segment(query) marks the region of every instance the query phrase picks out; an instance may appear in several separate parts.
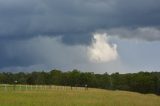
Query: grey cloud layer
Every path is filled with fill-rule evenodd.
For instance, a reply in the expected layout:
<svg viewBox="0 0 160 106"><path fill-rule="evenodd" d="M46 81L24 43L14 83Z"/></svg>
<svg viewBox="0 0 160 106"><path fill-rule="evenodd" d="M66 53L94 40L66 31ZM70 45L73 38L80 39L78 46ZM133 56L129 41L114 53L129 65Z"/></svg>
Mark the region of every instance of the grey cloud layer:
<svg viewBox="0 0 160 106"><path fill-rule="evenodd" d="M149 27L147 26L158 27L160 24L160 0L136 0L132 1L126 0L26 0L0 0L0 38L7 38L11 39L16 38L27 38L39 35L48 35L55 36L60 35L64 37L62 42L67 43L73 44L78 43L85 43L89 42L91 38L90 38L89 34L98 30L103 29L107 30L113 28L122 27L126 28L127 27L133 28L134 27ZM153 39L155 38L150 38Z"/></svg>
<svg viewBox="0 0 160 106"><path fill-rule="evenodd" d="M47 70L51 70L52 68L56 68L66 70L71 70L75 68L86 71L90 71L98 73L110 72L114 70L119 70L123 71L126 67L120 62L122 61L118 59L113 62L113 61L109 62L108 64L104 64L104 62L100 63L98 62L103 61L106 61L113 60L113 56L114 54L110 57L109 55L105 56L104 52L100 53L101 56L100 56L101 59L97 61L97 62L92 61L89 61L89 57L93 55L88 55L88 50L90 51L89 53L93 52L93 50L99 51L103 50L98 48L98 46L102 46L104 50L105 49L106 49L112 53L111 47L108 48L109 44L104 42L103 36L99 39L98 37L98 43L93 43L94 47L92 48L93 47L88 48L88 46L84 45L76 45L72 46L66 45L61 42L61 37L55 37L40 36L30 39L24 39L20 41L15 41L9 42L9 44L3 47L3 49L0 48L0 57L1 55L0 64L0 72L3 71L30 71ZM102 40L102 45L97 44ZM105 59L101 60L103 57ZM3 43L1 42L0 42L1 45ZM100 37L102 36L97 36Z"/></svg>
<svg viewBox="0 0 160 106"><path fill-rule="evenodd" d="M160 39L160 30L159 28L151 27L139 27L135 29L121 28L115 28L107 30L107 31L110 35L119 37L119 38L134 39L140 40L153 41L159 41Z"/></svg>
<svg viewBox="0 0 160 106"><path fill-rule="evenodd" d="M92 37L92 33L99 31L107 32L110 36L117 36L121 38L136 39L141 39L151 41L160 40L160 0L0 0L0 68L22 66L20 67L36 66L40 64L54 64L55 66L64 67L59 65L68 63L72 64L69 66L74 66L76 60L78 64L84 63L86 57L84 56L85 52L83 45L74 45L77 44L90 44ZM60 42L55 40L55 36L60 36ZM75 58L71 57L75 54ZM88 64L85 66L84 64L84 70ZM83 53L79 53L80 50Z"/></svg>
<svg viewBox="0 0 160 106"><path fill-rule="evenodd" d="M19 41L12 41L5 45L7 43L4 43L0 42L0 45L4 45L4 46L0 48L0 54L1 58L0 63L0 69L4 67L24 66L28 67L28 66L40 64L52 64L53 66L57 66L66 64L67 65L73 63L78 63L85 60L86 56L84 56L85 52L85 48L82 46L68 46L61 43L60 37L53 37L39 36L31 39L27 39Z"/></svg>

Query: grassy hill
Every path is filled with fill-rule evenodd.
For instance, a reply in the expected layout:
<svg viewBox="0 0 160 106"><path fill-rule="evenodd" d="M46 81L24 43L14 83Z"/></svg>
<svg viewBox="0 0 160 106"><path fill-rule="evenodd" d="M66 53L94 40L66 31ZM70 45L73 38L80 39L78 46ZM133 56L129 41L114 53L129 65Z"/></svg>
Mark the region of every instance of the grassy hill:
<svg viewBox="0 0 160 106"><path fill-rule="evenodd" d="M21 88L17 86L15 90L13 90L11 86L10 89L6 88L0 88L0 106L160 106L160 96L158 96L151 94L145 94L147 95L137 93L122 91L113 91L97 89L89 88L88 90L84 90L84 88L73 88L71 91L70 87L59 87L54 86L54 88L38 86L38 87L33 86L26 89L25 90L25 86L21 86Z"/></svg>

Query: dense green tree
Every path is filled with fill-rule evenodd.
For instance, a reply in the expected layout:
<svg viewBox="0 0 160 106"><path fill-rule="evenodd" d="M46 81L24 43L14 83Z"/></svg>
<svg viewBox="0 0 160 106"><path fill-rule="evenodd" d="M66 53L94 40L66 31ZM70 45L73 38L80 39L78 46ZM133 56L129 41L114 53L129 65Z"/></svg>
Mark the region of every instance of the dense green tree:
<svg viewBox="0 0 160 106"><path fill-rule="evenodd" d="M152 93L159 94L160 96L160 72L146 72L132 73L124 74L114 73L110 75L106 73L102 74L95 74L92 72L79 72L81 71L75 69L71 71L66 72L62 72L61 70L54 69L49 72L41 71L43 72L38 72L26 73L22 72L16 73L6 72L0 73L0 83L3 84L14 84L15 81L19 81L16 83L21 84L31 84L46 85L44 84L51 85L60 85L75 86L79 86L84 87L87 83L88 87L92 87L105 89L122 90L132 91L136 92L147 93Z"/></svg>

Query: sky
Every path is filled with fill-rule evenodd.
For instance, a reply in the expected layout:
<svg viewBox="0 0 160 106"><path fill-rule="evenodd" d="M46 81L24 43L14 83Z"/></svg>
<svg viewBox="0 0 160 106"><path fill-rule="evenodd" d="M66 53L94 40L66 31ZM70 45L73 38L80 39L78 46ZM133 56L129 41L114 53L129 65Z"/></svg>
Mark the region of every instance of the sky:
<svg viewBox="0 0 160 106"><path fill-rule="evenodd" d="M40 71L44 70L48 71L52 69L59 69L65 71L76 69L86 72L105 73L105 72L110 73L118 72L123 73L132 73L142 71L160 71L160 19L160 0L84 0L0 0L0 72L17 72L21 71L25 72Z"/></svg>

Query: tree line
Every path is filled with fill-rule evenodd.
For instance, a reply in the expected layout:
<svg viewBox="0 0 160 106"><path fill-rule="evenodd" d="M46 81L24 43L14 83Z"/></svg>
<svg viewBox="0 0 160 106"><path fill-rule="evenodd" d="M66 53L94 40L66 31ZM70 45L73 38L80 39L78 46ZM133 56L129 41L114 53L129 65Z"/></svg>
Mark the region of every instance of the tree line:
<svg viewBox="0 0 160 106"><path fill-rule="evenodd" d="M122 90L138 92L143 93L152 93L160 95L160 72L142 72L134 73L120 74L117 72L109 75L108 73L100 74L96 74L92 72L81 72L77 70L70 71L66 72L64 72L60 70L55 69L48 72L43 71L41 72L37 72L27 73L21 72L17 73L5 72L0 73L0 83L3 84L15 84L15 81L17 81L17 84L23 84L42 85L56 85L71 86L75 86L84 87L87 83L88 87L107 89L114 90Z"/></svg>

